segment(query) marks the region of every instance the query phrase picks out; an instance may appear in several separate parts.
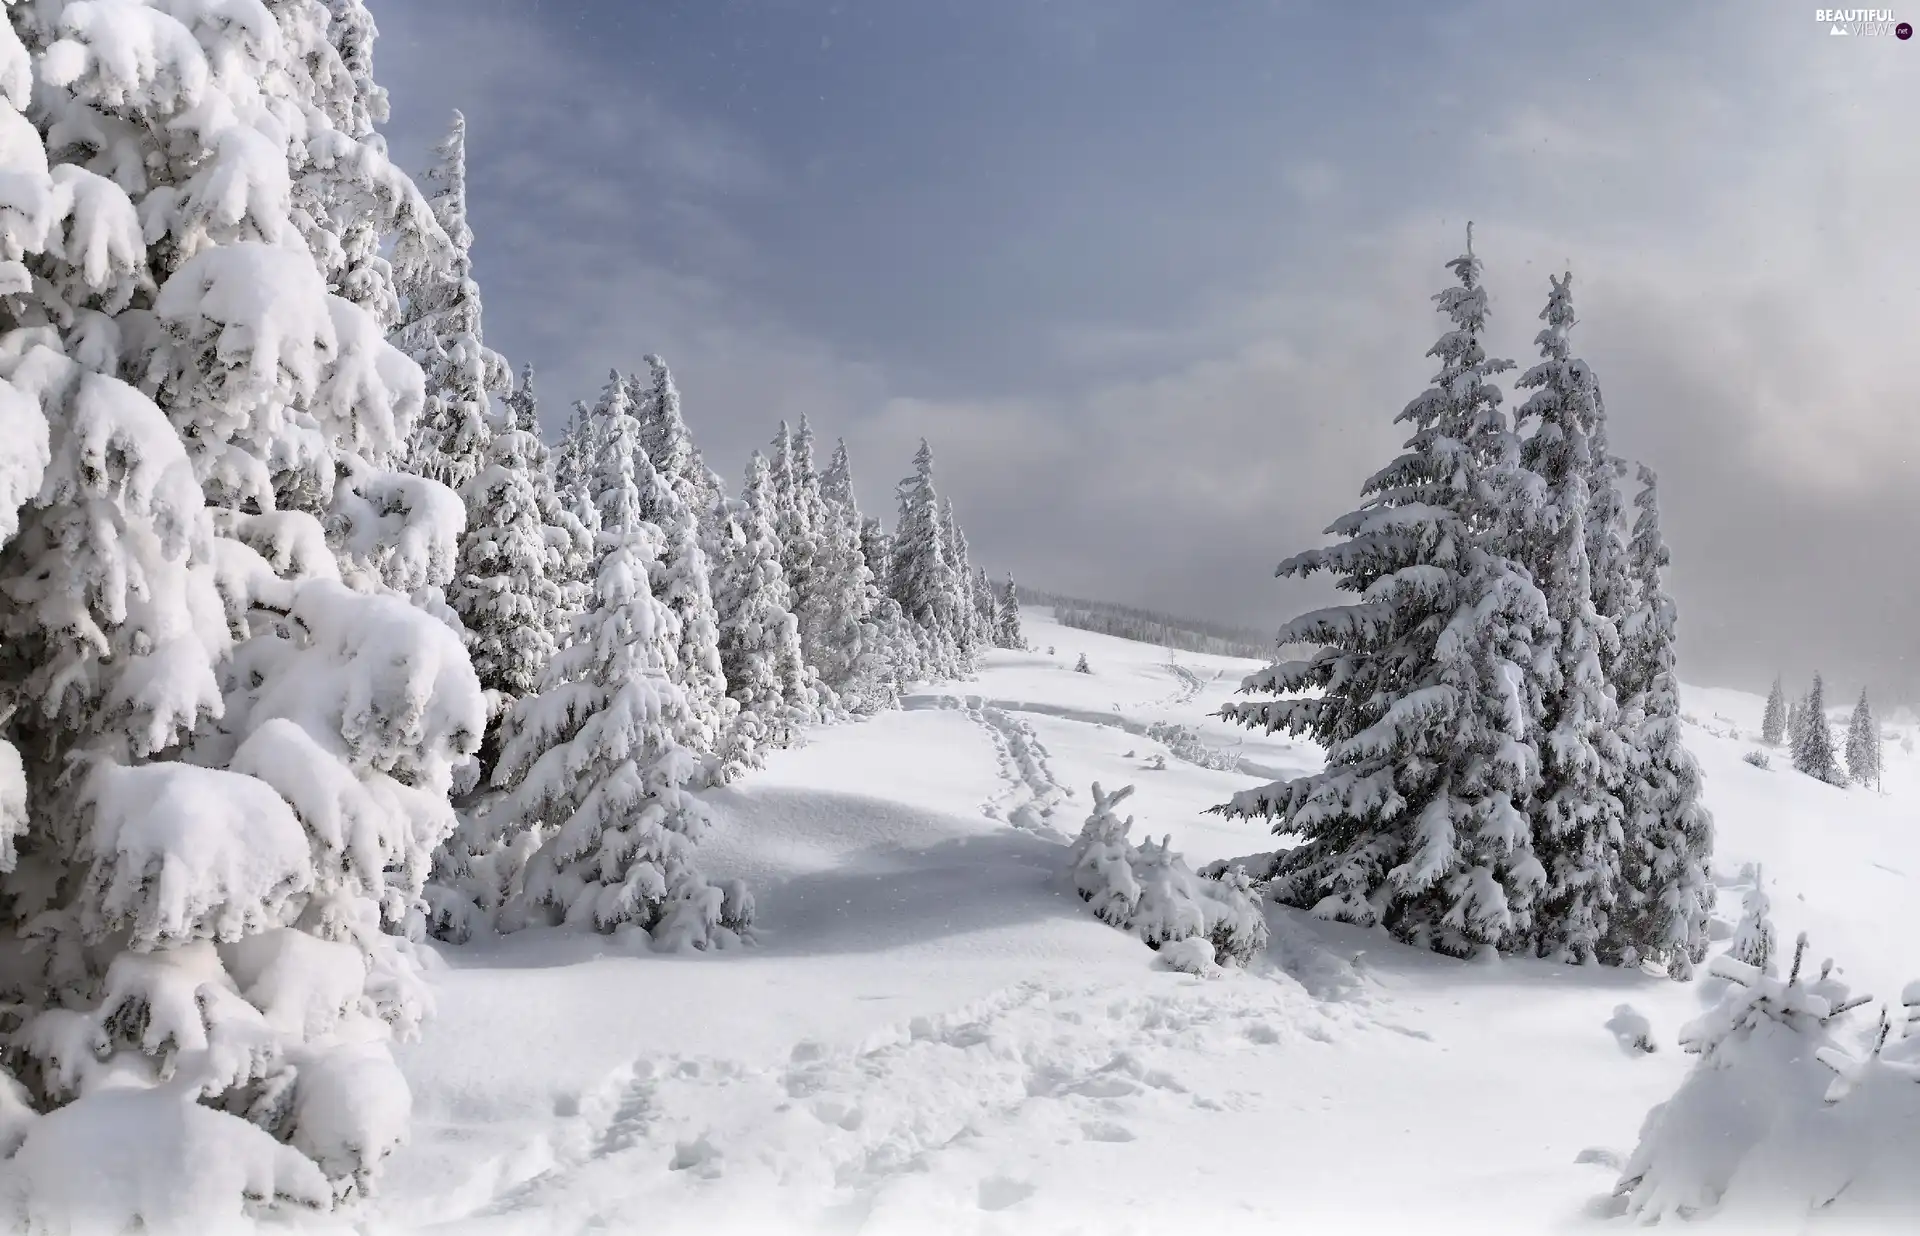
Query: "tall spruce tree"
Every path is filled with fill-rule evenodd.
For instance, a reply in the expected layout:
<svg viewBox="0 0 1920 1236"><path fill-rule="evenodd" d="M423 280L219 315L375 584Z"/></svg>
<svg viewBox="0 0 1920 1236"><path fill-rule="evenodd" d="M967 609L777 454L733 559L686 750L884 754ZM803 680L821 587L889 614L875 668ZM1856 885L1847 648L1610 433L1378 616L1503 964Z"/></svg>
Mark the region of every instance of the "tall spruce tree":
<svg viewBox="0 0 1920 1236"><path fill-rule="evenodd" d="M1762 723L1762 740L1769 745L1778 745L1786 735L1789 716L1789 708L1785 697L1781 678L1776 675L1765 704Z"/></svg>
<svg viewBox="0 0 1920 1236"><path fill-rule="evenodd" d="M1027 644L1022 631L1019 596L1013 579L1009 574L998 607L999 623L995 641L999 647L1016 650L1026 650Z"/></svg>
<svg viewBox="0 0 1920 1236"><path fill-rule="evenodd" d="M524 913L608 933L632 925L662 948L704 948L733 941L749 924L752 904L741 888L713 886L697 870L693 848L708 826L707 810L691 790L703 780L702 721L677 678L681 631L672 607L655 597L652 581L666 538L643 514L647 490L659 484L642 449L625 382L612 373L594 410L601 445L590 482L600 520L594 593L566 645L549 663L538 692L515 705L494 782L509 793L501 811L540 842L524 876Z"/></svg>
<svg viewBox="0 0 1920 1236"><path fill-rule="evenodd" d="M1627 463L1611 453L1609 427L1602 389L1596 375L1592 379L1592 418L1588 447L1590 463L1587 547L1595 615L1619 632L1636 603L1628 549L1631 532L1625 488ZM1617 666L1620 645L1601 646L1601 671L1614 691L1615 700L1624 702L1634 691L1619 681Z"/></svg>
<svg viewBox="0 0 1920 1236"><path fill-rule="evenodd" d="M1332 573L1357 602L1302 615L1280 631L1281 644L1308 643L1319 649L1304 660L1278 663L1247 680L1245 692L1292 697L1229 705L1222 716L1257 729L1311 735L1328 751L1326 770L1244 792L1215 812L1273 820L1274 831L1301 833L1306 842L1283 857L1271 887L1278 899L1345 922L1383 925L1401 939L1455 954L1525 942L1534 933L1534 902L1546 882L1523 807L1540 780L1534 738L1542 706L1527 694L1535 643L1550 627L1544 599L1519 566L1503 555L1505 490L1517 473L1516 447L1489 377L1510 367L1483 351L1487 301L1469 232L1468 252L1448 264L1459 283L1434 297L1449 326L1429 353L1441 362L1433 385L1397 416L1414 428L1403 455L1364 483L1364 505L1328 528L1341 543L1292 557L1278 567L1283 577Z"/></svg>
<svg viewBox="0 0 1920 1236"><path fill-rule="evenodd" d="M436 148L439 158L424 178L436 188L430 200L434 215L452 243L452 259L445 264L415 259L401 268L404 319L395 341L420 364L427 377L425 409L414 429L408 451L409 470L459 490L485 466L494 417L490 395L507 393L512 379L505 360L483 344L481 296L471 272L472 231L467 221L464 117L456 110L449 133Z"/></svg>
<svg viewBox="0 0 1920 1236"><path fill-rule="evenodd" d="M657 470L671 481L684 506L695 515L701 534L701 544L711 564L719 557L717 546L727 501L725 486L704 463L683 414L680 394L667 363L660 357L651 354L644 358L649 371L636 399L636 416L641 425L641 443Z"/></svg>
<svg viewBox="0 0 1920 1236"><path fill-rule="evenodd" d="M1633 748L1633 774L1626 783L1627 812L1623 872L1625 890L1608 943L1613 954L1625 962L1662 961L1671 977L1686 980L1706 954L1714 892L1709 875L1714 838L1712 817L1704 807L1701 774L1683 740L1675 665L1677 610L1663 583L1670 555L1661 532L1656 474L1644 465L1638 469L1637 517L1628 558L1635 607L1623 625L1618 677L1632 689L1623 711Z"/></svg>
<svg viewBox="0 0 1920 1236"><path fill-rule="evenodd" d="M889 592L915 630L921 672L944 679L963 675L958 628L965 619L939 497L934 484L932 451L924 439L914 457L914 474L898 484L899 518L887 548L889 560Z"/></svg>
<svg viewBox="0 0 1920 1236"><path fill-rule="evenodd" d="M848 452L844 440L838 442L820 485L822 502L818 531L819 552L812 614L805 624L815 631L818 644L818 668L821 678L853 712L869 714L897 703L898 686L894 667L877 621L881 593L861 546L862 519L854 491Z"/></svg>
<svg viewBox="0 0 1920 1236"><path fill-rule="evenodd" d="M473 664L483 689L494 695L496 715L535 689L556 645L552 622L564 601L554 571L558 565L542 500L544 450L534 425L518 420L528 405L507 401L508 421L489 443L487 465L467 483L463 497L470 523L461 538L458 566L448 593L449 602L462 619Z"/></svg>
<svg viewBox="0 0 1920 1236"><path fill-rule="evenodd" d="M1824 699L1824 682L1816 672L1812 687L1801 708L1801 717L1793 754L1793 764L1797 770L1832 784L1840 784L1844 775L1837 762Z"/></svg>
<svg viewBox="0 0 1920 1236"><path fill-rule="evenodd" d="M1521 464L1540 479L1537 493L1514 487L1525 498L1514 518L1514 553L1543 592L1555 628L1538 650L1544 709L1540 741L1541 781L1533 796L1534 847L1549 877L1540 899L1536 946L1542 954L1580 963L1600 958L1618 886L1624 810L1617 795L1624 782L1627 755L1620 734L1617 705L1602 668L1617 652L1618 633L1595 609L1587 540L1593 464L1590 439L1595 419L1592 376L1585 363L1569 354L1568 334L1575 323L1571 273L1553 279L1537 342L1543 358L1515 383L1534 392L1517 413L1517 426L1532 429L1521 451Z"/></svg>
<svg viewBox="0 0 1920 1236"><path fill-rule="evenodd" d="M739 714L730 753L743 764L757 763L757 749L791 745L805 725L818 718L817 700L810 685L780 558L775 522L779 505L768 462L757 452L750 458L742 500L731 511L733 547L723 567L719 592L722 621L718 645L727 684Z"/></svg>
<svg viewBox="0 0 1920 1236"><path fill-rule="evenodd" d="M395 594L401 583L438 587L449 582L460 503L444 486L390 470L423 403L420 368L385 342L383 267L350 268L348 238L415 227L414 248L451 253L423 200L370 131L378 95L367 63L345 65L319 0L280 0L268 26L186 5L12 4L0 26L0 102L8 220L0 249L0 780L0 995L9 1007L10 1131L39 1162L87 1162L104 1144L165 1157L115 1168L166 1190L104 1191L94 1222L119 1230L178 1228L183 1201L203 1224L241 1221L242 1207L321 1206L366 1192L407 1126L409 1103L389 1043L418 1031L426 999L408 934L416 932L431 849L451 828L452 769L477 749L485 714L480 689L457 635Z"/></svg>
<svg viewBox="0 0 1920 1236"><path fill-rule="evenodd" d="M1879 788L1881 771L1881 743L1878 725L1873 715L1866 691L1864 687L1851 717L1846 742L1847 776L1854 782Z"/></svg>
<svg viewBox="0 0 1920 1236"><path fill-rule="evenodd" d="M954 649L954 676L969 677L973 672L978 651L983 643L980 618L972 593L973 573L969 546L950 499L942 498L940 509L940 529L945 548L945 561L950 577L948 585L952 599L950 631Z"/></svg>

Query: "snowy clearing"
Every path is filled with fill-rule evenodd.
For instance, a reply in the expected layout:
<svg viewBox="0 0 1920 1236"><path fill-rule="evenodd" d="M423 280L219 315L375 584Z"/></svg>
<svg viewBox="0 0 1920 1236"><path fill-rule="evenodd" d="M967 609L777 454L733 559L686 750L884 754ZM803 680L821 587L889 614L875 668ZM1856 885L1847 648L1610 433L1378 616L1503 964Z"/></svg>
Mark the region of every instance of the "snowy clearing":
<svg viewBox="0 0 1920 1236"><path fill-rule="evenodd" d="M542 932L452 950L432 981L439 1010L423 1041L400 1052L418 1115L361 1230L376 1232L800 1231L915 1232L1262 1230L1322 1217L1371 1232L1417 1214L1437 1230L1554 1232L1596 1226L1646 1111L1672 1093L1689 1064L1674 1038L1718 984L1529 961L1468 964L1412 951L1373 934L1270 909L1273 946L1250 970L1205 980L1163 970L1139 942L1098 922L1054 880L1065 847L1020 814L1070 837L1089 808L1087 785L1135 783L1136 836L1168 834L1194 863L1273 848L1263 830L1201 813L1250 778L1173 761L1152 772L1146 725L1178 720L1275 768L1311 767L1311 748L1238 733L1207 718L1252 664L1164 650L1055 626L1030 609L1029 640L1056 653L989 652L977 681L921 690L906 710L819 731L740 786L715 792L709 871L752 880L762 909L757 947L686 959L629 951L602 939ZM1717 936L1730 935L1745 863L1764 863L1782 938L1803 929L1864 988L1893 996L1912 956L1882 925L1912 899L1920 865L1920 764L1889 751L1886 793L1838 789L1740 761L1756 744L1688 726L1719 828ZM1688 708L1752 736L1761 701L1735 692L1688 691ZM1654 1053L1629 1049L1616 1033L1622 1004L1650 1023ZM1071 672L1084 651L1096 673Z"/></svg>

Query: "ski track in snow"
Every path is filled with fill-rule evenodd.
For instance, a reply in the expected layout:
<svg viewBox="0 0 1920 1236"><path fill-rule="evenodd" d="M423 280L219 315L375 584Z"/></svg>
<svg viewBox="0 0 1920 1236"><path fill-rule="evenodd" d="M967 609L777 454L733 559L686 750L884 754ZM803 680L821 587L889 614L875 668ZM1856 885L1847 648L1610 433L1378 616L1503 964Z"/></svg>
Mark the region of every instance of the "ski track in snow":
<svg viewBox="0 0 1920 1236"><path fill-rule="evenodd" d="M1048 753L1030 725L981 695L940 695L910 697L906 705L911 708L933 707L960 710L985 732L994 749L1001 783L981 805L982 815L1054 840L1065 840L1065 834L1050 821L1054 810L1064 800L1074 798L1074 791L1056 781L1048 762Z"/></svg>
<svg viewBox="0 0 1920 1236"><path fill-rule="evenodd" d="M752 1065L723 1057L642 1057L605 1080L552 1135L549 1168L444 1225L459 1230L525 1230L515 1222L535 1217L542 1231L624 1230L642 1213L653 1232L763 1222L833 1231L895 1231L900 1219L1000 1211L1031 1196L1042 1164L1023 1162L1018 1149L1052 1145L1060 1158L1073 1159L1077 1146L1132 1142L1146 1129L1206 1113L1249 1109L1248 1095L1220 1081L1258 1068L1262 1054L1332 1042L1371 1019L1332 1006L1359 989L1351 968L1298 939L1279 955L1321 967L1305 982L1275 969L1206 980L1161 973L1152 984L1021 982L943 1016L912 1018L847 1047L802 1040L781 1060ZM1342 969L1355 985L1342 989L1334 972ZM777 1216L746 1212L777 1203ZM995 1151L1015 1147L1012 1163Z"/></svg>

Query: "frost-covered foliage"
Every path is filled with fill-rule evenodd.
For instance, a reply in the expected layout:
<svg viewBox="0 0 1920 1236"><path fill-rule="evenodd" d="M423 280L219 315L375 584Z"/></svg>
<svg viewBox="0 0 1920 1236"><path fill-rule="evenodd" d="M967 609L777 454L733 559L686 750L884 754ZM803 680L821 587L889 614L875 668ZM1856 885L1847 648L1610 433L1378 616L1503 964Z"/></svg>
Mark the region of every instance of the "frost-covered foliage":
<svg viewBox="0 0 1920 1236"><path fill-rule="evenodd" d="M1878 789L1881 772L1881 741L1878 725L1873 715L1866 691L1863 689L1850 720L1846 743L1847 774L1850 780L1863 785L1871 784Z"/></svg>
<svg viewBox="0 0 1920 1236"><path fill-rule="evenodd" d="M384 340L395 302L381 244L408 261L450 262L448 238L371 129L386 107L370 76L371 22L352 0L206 4L52 0L10 6L0 29L0 159L6 163L0 239L0 969L13 1079L0 1079L11 1109L31 1106L10 1180L29 1221L205 1230L252 1207L321 1206L366 1191L405 1132L410 1102L388 1044L416 1032L427 1006L411 950L432 850L452 827L451 780L480 744L484 699L458 635L400 594L430 596L449 581L462 512L448 489L392 468L423 405L420 369ZM106 1165L83 1197L60 1166L81 1156Z"/></svg>
<svg viewBox="0 0 1920 1236"><path fill-rule="evenodd" d="M1651 469L1641 465L1634 504L1639 512L1627 556L1634 600L1624 622L1615 679L1622 689L1633 762L1622 795L1627 808L1620 869L1622 889L1609 939L1611 954L1629 964L1645 960L1663 962L1672 977L1685 980L1707 953L1709 915L1715 896L1708 872L1714 844L1713 819L1704 806L1701 772L1683 740L1676 675L1676 608L1663 583L1669 555L1661 533L1656 478Z"/></svg>
<svg viewBox="0 0 1920 1236"><path fill-rule="evenodd" d="M818 718L817 702L810 687L774 529L776 497L767 461L756 452L749 461L742 501L729 513L731 547L722 568L717 594L722 623L719 635L719 652L730 696L739 709L729 749L733 757L757 764L757 749L790 745L804 725Z"/></svg>
<svg viewBox="0 0 1920 1236"><path fill-rule="evenodd" d="M1240 760L1233 752L1217 749L1207 744L1194 727L1172 722L1156 721L1147 726L1146 737L1165 744L1174 757L1199 767L1222 771L1237 769Z"/></svg>
<svg viewBox="0 0 1920 1236"><path fill-rule="evenodd" d="M1788 716L1788 707L1781 678L1776 675L1766 700L1762 724L1762 740L1770 745L1778 745L1786 735Z"/></svg>
<svg viewBox="0 0 1920 1236"><path fill-rule="evenodd" d="M1833 784L1842 784L1845 775L1838 762L1826 713L1823 678L1816 672L1811 690L1801 706L1800 723L1795 734L1793 761L1795 769L1817 779Z"/></svg>
<svg viewBox="0 0 1920 1236"><path fill-rule="evenodd" d="M481 294L472 276L470 252L474 237L467 221L464 117L456 110L448 134L436 148L439 159L424 175L435 190L430 200L433 212L452 245L451 259L440 263L419 255L401 265L399 289L404 299L403 319L395 341L419 363L426 376L425 406L408 445L409 470L460 490L488 464L488 441L494 427L490 395L507 393L512 377L504 359L483 345Z"/></svg>
<svg viewBox="0 0 1920 1236"><path fill-rule="evenodd" d="M972 612L963 595L940 498L934 486L932 450L923 439L914 459L914 474L898 483L899 516L889 547L889 593L914 627L921 654L917 668L925 676L936 678L962 678L972 673L971 657L963 651L963 630Z"/></svg>
<svg viewBox="0 0 1920 1236"><path fill-rule="evenodd" d="M1767 753L1755 750L1745 753L1742 757L1743 762L1760 769L1765 770L1771 767L1770 757Z"/></svg>
<svg viewBox="0 0 1920 1236"><path fill-rule="evenodd" d="M1886 1013L1863 1045L1845 1031L1844 1016L1870 998L1852 995L1827 962L1816 978L1806 976L1804 934L1784 981L1727 956L1715 957L1709 972L1731 984L1718 1004L1681 1031L1682 1048L1701 1057L1671 1098L1650 1111L1617 1188L1628 1214L1642 1222L1715 1216L1743 1230L1796 1230L1816 1216L1835 1221L1910 1213L1920 1199L1911 1167L1920 1142L1920 983L1907 989L1904 1030Z"/></svg>
<svg viewBox="0 0 1920 1236"><path fill-rule="evenodd" d="M1763 870L1757 867L1751 873L1752 884L1743 898L1741 917L1738 921L1728 951L1729 957L1764 974L1771 975L1777 972L1777 936L1771 917L1770 901L1765 892Z"/></svg>
<svg viewBox="0 0 1920 1236"><path fill-rule="evenodd" d="M601 519L595 591L566 644L550 662L537 692L514 706L494 782L509 793L498 809L510 823L502 833L531 830L539 843L526 868L519 918L556 920L606 933L629 925L648 934L657 948L704 948L733 941L748 927L752 905L742 892L709 884L694 865L693 847L707 826L706 808L690 791L703 777L699 719L673 674L680 634L676 614L654 595L650 576L658 567L663 538L659 528L641 518L644 456L623 384L615 374L598 409L603 443L591 481Z"/></svg>
<svg viewBox="0 0 1920 1236"><path fill-rule="evenodd" d="M897 650L883 628L882 593L862 546L863 520L855 496L848 452L844 440L839 441L819 486L822 500L816 531L815 586L809 623L817 641L820 677L847 709L858 714L871 714L894 705L899 697L900 667L896 662Z"/></svg>
<svg viewBox="0 0 1920 1236"><path fill-rule="evenodd" d="M1552 625L1535 648L1544 712L1540 722L1540 779L1530 808L1535 853L1548 877L1538 899L1536 947L1542 954L1582 963L1618 950L1609 930L1619 887L1625 812L1620 799L1629 755L1603 665L1616 649L1619 634L1595 609L1587 543L1596 387L1585 362L1570 355L1568 335L1574 324L1571 273L1554 279L1537 340L1542 360L1519 378L1515 386L1534 392L1516 412L1516 429L1530 430L1519 455L1530 484L1513 487L1512 552L1542 592Z"/></svg>
<svg viewBox="0 0 1920 1236"><path fill-rule="evenodd" d="M963 675L970 674L978 651L987 641L972 589L974 572L968 542L958 522L951 500L943 497L940 501L939 520L940 537L944 545L944 558L951 576L950 587L953 600L951 631L958 665L963 668Z"/></svg>
<svg viewBox="0 0 1920 1236"><path fill-rule="evenodd" d="M1074 890L1102 921L1134 934L1156 951L1197 938L1210 946L1206 962L1222 961L1244 966L1268 945L1268 928L1251 880L1237 867L1213 879L1194 874L1165 838L1157 845L1149 839L1136 848L1129 840L1132 818L1121 819L1114 810L1134 791L1130 785L1108 794L1096 783L1093 788L1093 810L1071 849L1067 878ZM1176 956L1186 956L1188 948L1175 950Z"/></svg>
<svg viewBox="0 0 1920 1236"><path fill-rule="evenodd" d="M1325 771L1240 793L1216 812L1271 819L1275 832L1300 832L1307 842L1288 854L1271 888L1277 899L1344 922L1386 926L1397 938L1456 954L1526 943L1536 931L1535 903L1548 878L1534 852L1525 803L1540 779L1534 736L1542 714L1531 671L1539 637L1550 628L1545 602L1522 568L1505 555L1509 487L1519 482L1515 445L1490 376L1511 366L1483 352L1487 296L1471 246L1449 265L1459 283L1434 297L1450 326L1430 351L1442 364L1432 386L1399 415L1415 430L1402 455L1364 484L1365 504L1329 527L1341 543L1286 560L1280 575L1332 574L1355 603L1305 614L1281 630L1280 643L1317 646L1307 659L1281 662L1247 679L1243 692L1280 698L1230 705L1221 715L1250 727L1310 736L1329 753Z"/></svg>
<svg viewBox="0 0 1920 1236"><path fill-rule="evenodd" d="M705 781L723 783L735 773L734 765L716 755L733 720L734 706L729 698L718 647L720 623L714 596L713 564L708 549L716 540L706 527L716 498L681 414L678 390L664 361L650 355L647 382L629 381L638 433L633 444L642 518L659 529L663 539L662 557L652 577L655 594L675 614L679 629L674 674L697 718L693 745L706 757Z"/></svg>
<svg viewBox="0 0 1920 1236"><path fill-rule="evenodd" d="M1013 578L1009 575L1006 580L997 603L998 622L994 635L994 644L1001 648L1025 651L1028 646L1021 627L1020 598Z"/></svg>
<svg viewBox="0 0 1920 1236"><path fill-rule="evenodd" d="M555 504L545 493L545 450L527 404L508 401L506 422L489 443L486 464L467 484L464 498L470 524L461 539L458 564L447 598L465 626L474 667L484 688L497 697L497 712L534 690L555 649L554 614L565 604L557 577L562 573L562 546L548 522Z"/></svg>

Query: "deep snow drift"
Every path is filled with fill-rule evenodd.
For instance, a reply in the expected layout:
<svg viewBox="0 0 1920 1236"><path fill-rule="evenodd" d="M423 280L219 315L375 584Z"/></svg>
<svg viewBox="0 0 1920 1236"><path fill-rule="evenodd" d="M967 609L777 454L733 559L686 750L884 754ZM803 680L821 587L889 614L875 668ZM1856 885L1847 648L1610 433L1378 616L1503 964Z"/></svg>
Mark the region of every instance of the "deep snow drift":
<svg viewBox="0 0 1920 1236"><path fill-rule="evenodd" d="M1057 879L1067 846L1091 808L1089 786L1134 784L1135 838L1168 836L1193 864L1273 849L1260 827L1201 814L1239 788L1316 765L1317 750L1209 720L1253 663L1165 650L1060 627L1028 609L1029 652L988 652L976 681L918 689L905 711L822 730L735 787L708 795L717 825L705 848L708 873L751 881L760 906L757 946L689 958L645 954L605 939L538 932L443 951L434 1021L400 1060L416 1100L416 1126L358 1227L366 1232L1102 1232L1333 1230L1523 1232L1592 1229L1618 1210L1610 1191L1649 1108L1672 1094L1690 1065L1676 1034L1723 985L1532 961L1462 963L1405 950L1385 938L1271 909L1272 947L1246 971L1204 979L1166 970L1138 940L1100 923ZM1920 968L1920 952L1899 931L1920 877L1920 760L1888 743L1884 792L1828 787L1785 769L1748 766L1763 701L1737 692L1687 690L1688 740L1702 764L1718 829L1716 937L1730 936L1747 863L1762 863L1782 943L1808 930L1815 956L1834 956L1855 988L1893 999Z"/></svg>

